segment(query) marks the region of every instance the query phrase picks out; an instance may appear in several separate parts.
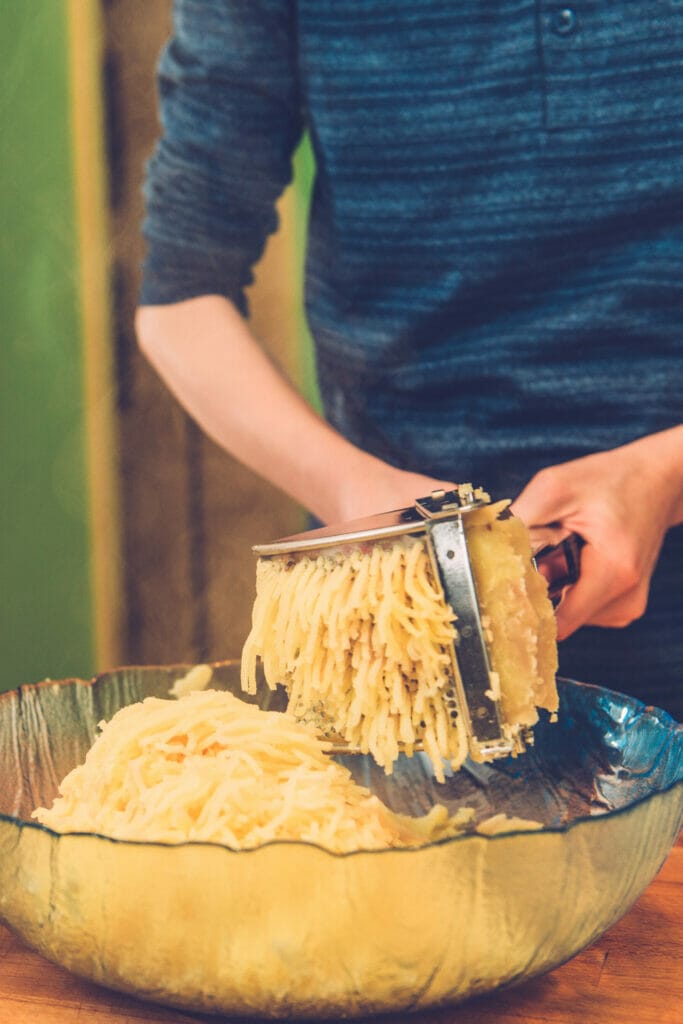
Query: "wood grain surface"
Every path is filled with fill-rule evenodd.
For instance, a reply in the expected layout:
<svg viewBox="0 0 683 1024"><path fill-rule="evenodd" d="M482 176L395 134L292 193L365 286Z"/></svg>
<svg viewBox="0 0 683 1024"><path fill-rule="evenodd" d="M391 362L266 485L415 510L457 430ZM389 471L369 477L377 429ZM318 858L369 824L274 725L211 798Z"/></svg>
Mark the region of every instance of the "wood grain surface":
<svg viewBox="0 0 683 1024"><path fill-rule="evenodd" d="M251 607L255 592L255 559L250 546L305 529L306 514L294 503L222 451L191 422L138 349L134 327L145 247L141 228L144 215L142 185L145 165L159 134L155 72L159 53L171 30L172 0L115 0L101 4L105 33L110 192L110 245L116 348L121 517L125 602L124 636L119 657L98 664L97 671L119 664L162 664L238 658L250 626ZM302 277L304 215L300 185L289 187L278 204L280 230L270 238L248 291L251 327L271 357L298 387L303 387L310 355L302 327Z"/></svg>
<svg viewBox="0 0 683 1024"><path fill-rule="evenodd" d="M683 1020L683 841L679 840L659 874L628 914L595 944L555 971L512 989L474 1000L455 1008L378 1018L378 1024L401 1020L408 1024L627 1024L681 1024ZM5 928L0 925L0 1024L142 1024L159 1021L168 1024L227 1024L235 1018L206 1016L173 1011L116 993L77 978L29 950Z"/></svg>

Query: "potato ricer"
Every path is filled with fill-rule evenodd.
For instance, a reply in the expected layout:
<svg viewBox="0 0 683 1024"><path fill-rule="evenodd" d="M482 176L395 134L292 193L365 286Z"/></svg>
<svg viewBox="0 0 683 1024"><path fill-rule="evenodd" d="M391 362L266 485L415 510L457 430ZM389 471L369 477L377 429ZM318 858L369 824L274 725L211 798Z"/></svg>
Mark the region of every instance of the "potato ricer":
<svg viewBox="0 0 683 1024"><path fill-rule="evenodd" d="M481 515L486 505L491 519L503 520L512 516L508 501L491 504L485 492L470 485L462 485L452 490L436 490L407 507L346 523L341 526L327 526L253 547L260 558L310 556L351 545L366 545L407 536L423 536L437 577L441 584L445 600L452 610L457 629L451 652L453 680L459 713L463 716L470 756L478 762L520 753L533 741L530 728L511 730L502 719L500 703L492 689L492 674L489 647L490 632L482 618L467 540L468 517ZM562 537L551 528L531 531L531 548L536 568L547 578L549 598L557 604L565 588L578 579L581 539L574 534Z"/></svg>

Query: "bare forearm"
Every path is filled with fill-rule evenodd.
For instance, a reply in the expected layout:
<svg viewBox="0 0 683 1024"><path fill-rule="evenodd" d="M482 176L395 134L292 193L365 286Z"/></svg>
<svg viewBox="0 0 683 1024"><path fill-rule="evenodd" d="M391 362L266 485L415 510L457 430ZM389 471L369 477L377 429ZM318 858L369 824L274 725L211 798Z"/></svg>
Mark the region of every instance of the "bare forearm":
<svg viewBox="0 0 683 1024"><path fill-rule="evenodd" d="M175 396L211 438L249 467L326 521L333 522L408 502L429 488L430 480L396 470L351 444L317 415L267 357L234 306L220 296L211 295L168 306L145 307L138 312L137 325L141 348Z"/></svg>
<svg viewBox="0 0 683 1024"><path fill-rule="evenodd" d="M654 458L662 470L663 483L663 493L644 496L645 500L650 500L657 503L663 500L669 505L668 527L683 523L683 424L633 443L643 446L645 456L650 459Z"/></svg>

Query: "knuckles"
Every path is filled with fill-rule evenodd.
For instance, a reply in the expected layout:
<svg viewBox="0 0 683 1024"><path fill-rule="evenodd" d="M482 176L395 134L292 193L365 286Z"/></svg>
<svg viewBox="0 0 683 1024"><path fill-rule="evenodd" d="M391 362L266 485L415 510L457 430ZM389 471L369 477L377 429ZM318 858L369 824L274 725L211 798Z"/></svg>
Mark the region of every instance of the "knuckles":
<svg viewBox="0 0 683 1024"><path fill-rule="evenodd" d="M648 601L648 587L641 584L616 601L606 609L604 613L598 612L590 621L591 625L614 628L625 628L642 617L646 610Z"/></svg>

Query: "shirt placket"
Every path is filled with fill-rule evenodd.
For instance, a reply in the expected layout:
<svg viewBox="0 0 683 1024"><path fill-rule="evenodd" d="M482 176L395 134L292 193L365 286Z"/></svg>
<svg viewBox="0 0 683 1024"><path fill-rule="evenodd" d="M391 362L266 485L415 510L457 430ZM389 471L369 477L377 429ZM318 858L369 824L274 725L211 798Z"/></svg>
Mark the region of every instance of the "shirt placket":
<svg viewBox="0 0 683 1024"><path fill-rule="evenodd" d="M539 18L539 40L542 59L544 94L544 119L546 128L553 129L576 125L581 90L576 79L570 84L564 75L576 70L576 65L582 49L582 39L590 27L586 12L580 3L563 4L553 0L538 0Z"/></svg>

